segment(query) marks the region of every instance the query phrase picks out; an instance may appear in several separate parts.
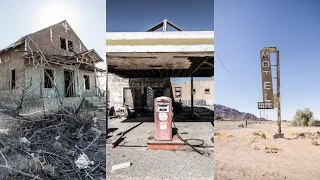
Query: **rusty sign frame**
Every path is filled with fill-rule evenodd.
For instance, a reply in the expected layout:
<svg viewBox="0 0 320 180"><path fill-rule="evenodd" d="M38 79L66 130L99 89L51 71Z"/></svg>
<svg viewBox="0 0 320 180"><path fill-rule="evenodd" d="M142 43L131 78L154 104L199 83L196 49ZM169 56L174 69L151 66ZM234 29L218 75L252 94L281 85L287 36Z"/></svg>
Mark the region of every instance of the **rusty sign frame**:
<svg viewBox="0 0 320 180"><path fill-rule="evenodd" d="M281 133L281 115L280 94L280 54L276 47L263 47L265 48L260 50L261 69L262 79L263 100L263 102L258 102L258 109L272 109L277 108L277 115L278 133ZM276 73L277 75L276 80L277 78L277 93L273 94L272 78L271 68L270 53L276 53L276 65L275 65L277 69ZM267 104L265 103L271 103L272 101L272 104L273 108L265 107L262 106Z"/></svg>

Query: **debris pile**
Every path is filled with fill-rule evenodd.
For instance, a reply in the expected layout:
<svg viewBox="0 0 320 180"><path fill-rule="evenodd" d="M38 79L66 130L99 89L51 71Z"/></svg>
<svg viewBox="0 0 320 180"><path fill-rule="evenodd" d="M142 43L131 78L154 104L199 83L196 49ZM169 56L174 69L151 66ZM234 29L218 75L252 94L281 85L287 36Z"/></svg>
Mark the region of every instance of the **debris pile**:
<svg viewBox="0 0 320 180"><path fill-rule="evenodd" d="M35 119L29 120L20 118L19 126L10 128L10 134L0 136L0 166L9 169L8 174L2 179L25 179L26 177L36 179L98 179L106 177L105 172L106 162L105 153L106 155L105 138L105 131L97 129L96 127L103 127L103 124L94 125L98 122L94 116L84 109L76 113L64 109L56 113L41 119ZM16 156L22 156L28 161L22 166L11 165L9 159Z"/></svg>
<svg viewBox="0 0 320 180"><path fill-rule="evenodd" d="M265 147L266 154L267 153L279 153L277 152L281 150L281 149L274 147Z"/></svg>
<svg viewBox="0 0 320 180"><path fill-rule="evenodd" d="M312 132L306 132L304 133L297 133L295 134L296 138L294 139L320 139L320 132L310 133Z"/></svg>

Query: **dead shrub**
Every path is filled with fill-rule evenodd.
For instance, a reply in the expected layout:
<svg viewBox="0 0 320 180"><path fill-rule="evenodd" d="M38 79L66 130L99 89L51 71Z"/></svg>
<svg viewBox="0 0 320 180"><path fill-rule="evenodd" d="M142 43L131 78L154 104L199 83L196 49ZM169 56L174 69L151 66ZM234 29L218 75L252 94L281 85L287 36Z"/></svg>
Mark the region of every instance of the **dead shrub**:
<svg viewBox="0 0 320 180"><path fill-rule="evenodd" d="M313 146L319 146L320 145L316 140L312 140L311 143Z"/></svg>
<svg viewBox="0 0 320 180"><path fill-rule="evenodd" d="M253 149L256 150L260 150L260 148L256 146L254 146Z"/></svg>
<svg viewBox="0 0 320 180"><path fill-rule="evenodd" d="M257 132L253 132L253 135L255 136L259 136L261 135Z"/></svg>
<svg viewBox="0 0 320 180"><path fill-rule="evenodd" d="M266 139L266 135L264 133L254 132L253 131L253 135L261 138L262 139Z"/></svg>
<svg viewBox="0 0 320 180"><path fill-rule="evenodd" d="M266 153L276 153L282 149L275 147L265 147Z"/></svg>

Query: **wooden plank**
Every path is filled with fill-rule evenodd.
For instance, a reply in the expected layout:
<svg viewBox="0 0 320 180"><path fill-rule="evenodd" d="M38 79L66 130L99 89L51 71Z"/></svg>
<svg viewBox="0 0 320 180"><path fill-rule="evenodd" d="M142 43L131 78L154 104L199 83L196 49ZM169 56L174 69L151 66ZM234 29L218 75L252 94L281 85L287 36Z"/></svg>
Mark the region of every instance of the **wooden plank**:
<svg viewBox="0 0 320 180"><path fill-rule="evenodd" d="M125 162L127 163L123 163L115 165L112 166L112 171L114 171L120 169L127 168L131 166L131 162Z"/></svg>

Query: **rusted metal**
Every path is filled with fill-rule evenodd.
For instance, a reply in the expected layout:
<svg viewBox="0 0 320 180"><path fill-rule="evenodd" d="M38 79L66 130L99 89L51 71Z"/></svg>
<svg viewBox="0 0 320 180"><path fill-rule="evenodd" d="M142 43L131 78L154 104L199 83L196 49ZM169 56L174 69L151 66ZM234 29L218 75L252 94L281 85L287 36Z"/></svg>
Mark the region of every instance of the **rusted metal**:
<svg viewBox="0 0 320 180"><path fill-rule="evenodd" d="M155 140L168 141L172 140L172 116L173 118L172 109L172 102L171 98L167 97L159 97L154 100L154 109L155 133Z"/></svg>
<svg viewBox="0 0 320 180"><path fill-rule="evenodd" d="M281 133L281 112L280 97L280 57L278 49L276 52L277 56L276 59L277 57L277 105L278 113L277 111L278 117L277 116L278 125L278 133Z"/></svg>
<svg viewBox="0 0 320 180"><path fill-rule="evenodd" d="M184 144L175 144L165 143L167 144L159 143L149 143L151 144L147 144L147 149L150 150L184 150L185 146Z"/></svg>
<svg viewBox="0 0 320 180"><path fill-rule="evenodd" d="M147 143L147 149L150 150L184 150L185 148L185 143L182 141L175 135L171 141L162 141L152 140Z"/></svg>

